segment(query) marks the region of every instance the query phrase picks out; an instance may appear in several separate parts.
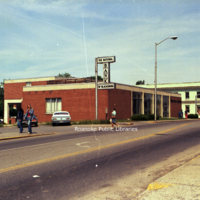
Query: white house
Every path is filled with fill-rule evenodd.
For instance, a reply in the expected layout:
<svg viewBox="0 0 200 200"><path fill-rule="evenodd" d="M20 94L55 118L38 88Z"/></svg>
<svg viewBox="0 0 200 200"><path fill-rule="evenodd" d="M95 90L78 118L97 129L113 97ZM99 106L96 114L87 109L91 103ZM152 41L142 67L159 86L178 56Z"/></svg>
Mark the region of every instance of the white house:
<svg viewBox="0 0 200 200"><path fill-rule="evenodd" d="M182 108L183 114L187 108L189 114L195 114L198 112L200 115L200 82L186 82L184 83L171 83L161 84L157 84L157 90L161 90L166 92L170 92L177 93L181 94L182 104ZM138 86L148 88L155 88L155 85L153 84L148 84L146 85L136 85Z"/></svg>

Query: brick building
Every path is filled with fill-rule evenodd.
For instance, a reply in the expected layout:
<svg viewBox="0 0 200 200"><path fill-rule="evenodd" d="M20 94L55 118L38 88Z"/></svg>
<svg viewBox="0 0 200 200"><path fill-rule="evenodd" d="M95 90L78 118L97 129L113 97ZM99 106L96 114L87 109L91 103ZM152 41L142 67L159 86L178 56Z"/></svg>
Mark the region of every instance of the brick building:
<svg viewBox="0 0 200 200"><path fill-rule="evenodd" d="M85 120L95 120L95 83L93 79L87 78L79 79L73 78L71 79L55 77L46 77L42 78L19 79L15 80L5 80L4 87L4 122L8 123L10 119L9 110L10 105L21 105L25 112L27 104L31 104L34 110L35 115L37 115L39 122L46 122L51 121L52 112L60 110L67 111L71 114L72 121ZM109 119L114 106L116 109L118 119L125 119L129 118L134 114L154 114L154 90L145 88L114 83L116 89L102 89L98 90L98 119L105 119L107 113L107 119ZM181 108L181 95L173 93L158 91L157 94L157 113L163 117L178 117L178 113Z"/></svg>

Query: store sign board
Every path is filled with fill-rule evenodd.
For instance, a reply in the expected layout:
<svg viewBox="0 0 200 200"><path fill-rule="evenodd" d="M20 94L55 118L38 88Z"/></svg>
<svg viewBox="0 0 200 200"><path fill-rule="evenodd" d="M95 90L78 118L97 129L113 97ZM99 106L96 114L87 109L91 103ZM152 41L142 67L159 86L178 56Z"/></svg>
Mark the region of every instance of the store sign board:
<svg viewBox="0 0 200 200"><path fill-rule="evenodd" d="M115 62L115 56L111 56L109 57L101 57L97 58L97 63L100 64L107 63L111 63Z"/></svg>
<svg viewBox="0 0 200 200"><path fill-rule="evenodd" d="M115 89L115 84L113 83L110 83L106 84L98 84L98 89Z"/></svg>

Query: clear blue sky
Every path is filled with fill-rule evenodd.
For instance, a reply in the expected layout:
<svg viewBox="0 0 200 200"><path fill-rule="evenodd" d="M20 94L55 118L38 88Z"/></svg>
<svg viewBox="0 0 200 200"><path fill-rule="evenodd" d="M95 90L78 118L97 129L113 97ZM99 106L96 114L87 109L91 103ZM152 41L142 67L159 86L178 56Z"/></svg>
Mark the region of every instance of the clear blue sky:
<svg viewBox="0 0 200 200"><path fill-rule="evenodd" d="M110 56L116 56L116 63L111 64L111 81L121 83L133 85L138 80L145 80L145 84L154 84L155 48L155 42L159 42L168 37L173 36L178 36L177 40L167 40L158 46L158 83L195 82L199 81L200 69L199 65L200 61L200 3L196 0L100 0L93 1L89 0L8 0L0 0L0 36L1 40L0 51L0 83L4 79L13 79L37 77L52 76L67 72L76 77L87 77L95 74L95 57ZM103 76L102 65L99 65L99 75Z"/></svg>

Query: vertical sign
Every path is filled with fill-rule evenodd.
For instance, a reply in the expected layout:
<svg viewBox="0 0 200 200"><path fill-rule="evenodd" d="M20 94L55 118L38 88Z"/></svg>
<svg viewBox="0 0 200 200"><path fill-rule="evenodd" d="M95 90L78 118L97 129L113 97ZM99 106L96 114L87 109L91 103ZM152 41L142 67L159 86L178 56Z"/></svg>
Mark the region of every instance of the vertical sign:
<svg viewBox="0 0 200 200"><path fill-rule="evenodd" d="M114 83L110 83L110 63L114 63L116 60L115 61L115 56L111 56L109 57L101 57L95 58L95 104L96 116L96 120L98 120L98 89L115 89L115 85ZM103 84L98 84L98 64L103 64Z"/></svg>
<svg viewBox="0 0 200 200"><path fill-rule="evenodd" d="M104 63L103 66L103 83L110 83L110 63Z"/></svg>

